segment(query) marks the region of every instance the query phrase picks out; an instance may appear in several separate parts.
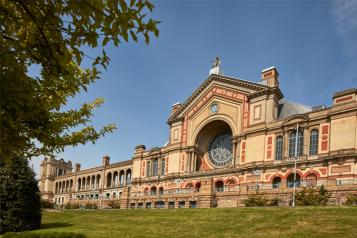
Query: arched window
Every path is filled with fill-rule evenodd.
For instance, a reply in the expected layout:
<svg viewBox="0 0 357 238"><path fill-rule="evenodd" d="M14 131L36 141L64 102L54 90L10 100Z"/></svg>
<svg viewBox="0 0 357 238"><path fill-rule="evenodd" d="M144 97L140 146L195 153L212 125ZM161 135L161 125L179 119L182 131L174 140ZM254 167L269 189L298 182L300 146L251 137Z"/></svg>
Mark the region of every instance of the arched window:
<svg viewBox="0 0 357 238"><path fill-rule="evenodd" d="M77 186L77 191L80 191L81 187L81 180L79 177L78 182L78 186L77 184L78 188Z"/></svg>
<svg viewBox="0 0 357 238"><path fill-rule="evenodd" d="M113 186L116 187L118 186L118 173L116 170L113 174Z"/></svg>
<svg viewBox="0 0 357 238"><path fill-rule="evenodd" d="M318 151L318 139L319 135L318 130L315 129L311 131L310 136L310 142L309 151L309 155L317 155Z"/></svg>
<svg viewBox="0 0 357 238"><path fill-rule="evenodd" d="M163 187L160 187L159 190L159 195L163 195Z"/></svg>
<svg viewBox="0 0 357 238"><path fill-rule="evenodd" d="M310 173L306 178L306 186L312 188L316 187L317 185L317 178L315 174L314 173Z"/></svg>
<svg viewBox="0 0 357 238"><path fill-rule="evenodd" d="M157 176L158 174L158 159L154 159L153 162L153 176Z"/></svg>
<svg viewBox="0 0 357 238"><path fill-rule="evenodd" d="M276 139L276 144L275 159L278 160L282 160L283 156L283 138L282 136L278 136Z"/></svg>
<svg viewBox="0 0 357 238"><path fill-rule="evenodd" d="M73 191L73 180L71 178L70 183L70 191Z"/></svg>
<svg viewBox="0 0 357 238"><path fill-rule="evenodd" d="M198 192L200 191L201 183L202 182L197 182L195 186L195 191Z"/></svg>
<svg viewBox="0 0 357 238"><path fill-rule="evenodd" d="M85 185L86 179L84 178L82 178L82 190L85 190Z"/></svg>
<svg viewBox="0 0 357 238"><path fill-rule="evenodd" d="M124 170L121 170L119 175L120 185L120 186L124 186Z"/></svg>
<svg viewBox="0 0 357 238"><path fill-rule="evenodd" d="M129 168L126 172L126 185L130 185L131 183L131 171Z"/></svg>
<svg viewBox="0 0 357 238"><path fill-rule="evenodd" d="M144 191L144 195L147 196L148 194L148 188L145 188Z"/></svg>
<svg viewBox="0 0 357 238"><path fill-rule="evenodd" d="M151 175L151 165L150 161L147 161L147 168L145 169L147 169L146 173L147 177L150 177Z"/></svg>
<svg viewBox="0 0 357 238"><path fill-rule="evenodd" d="M215 185L215 191L218 192L223 192L224 188L224 186L223 181L220 180L216 182Z"/></svg>
<svg viewBox="0 0 357 238"><path fill-rule="evenodd" d="M291 132L289 136L289 158L291 158L295 157L296 138L296 130L295 130ZM298 130L297 151L297 156L301 156L303 153L303 130L301 129Z"/></svg>
<svg viewBox="0 0 357 238"><path fill-rule="evenodd" d="M281 178L279 177L275 177L273 180L272 184L272 188L275 189L280 188L281 180Z"/></svg>
<svg viewBox="0 0 357 238"><path fill-rule="evenodd" d="M94 189L95 187L95 175L92 175L91 180L91 189Z"/></svg>
<svg viewBox="0 0 357 238"><path fill-rule="evenodd" d="M86 182L87 182L86 186L86 190L89 190L90 188L90 176L88 176Z"/></svg>
<svg viewBox="0 0 357 238"><path fill-rule="evenodd" d="M100 186L100 175L97 175L96 178L96 188L99 188Z"/></svg>
<svg viewBox="0 0 357 238"><path fill-rule="evenodd" d="M152 187L150 191L150 195L156 195L156 187L154 187L156 186Z"/></svg>
<svg viewBox="0 0 357 238"><path fill-rule="evenodd" d="M107 188L110 188L112 185L111 181L112 183L112 174L109 172L107 176Z"/></svg>
<svg viewBox="0 0 357 238"><path fill-rule="evenodd" d="M294 173L290 174L287 178L287 187L289 188L293 188L294 186ZM300 187L300 175L298 174L296 174L295 187Z"/></svg>

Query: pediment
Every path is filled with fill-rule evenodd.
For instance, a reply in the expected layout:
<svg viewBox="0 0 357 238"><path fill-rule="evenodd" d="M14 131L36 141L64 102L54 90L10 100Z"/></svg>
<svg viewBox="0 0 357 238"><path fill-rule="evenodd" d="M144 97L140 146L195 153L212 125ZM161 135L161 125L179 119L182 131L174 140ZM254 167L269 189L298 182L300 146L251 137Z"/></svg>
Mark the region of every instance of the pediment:
<svg viewBox="0 0 357 238"><path fill-rule="evenodd" d="M247 96L253 93L262 91L266 91L269 87L265 85L234 78L221 75L211 74L194 92L169 118L167 123L170 124L182 120L189 111L195 111L204 104L210 101L211 98L215 96L220 97L226 98L234 100L241 101L247 100Z"/></svg>
<svg viewBox="0 0 357 238"><path fill-rule="evenodd" d="M297 123L301 123L299 124L305 123L309 121L309 117L307 115L301 114L297 114L292 116L291 116L285 119L283 123L281 124L284 126L293 125Z"/></svg>

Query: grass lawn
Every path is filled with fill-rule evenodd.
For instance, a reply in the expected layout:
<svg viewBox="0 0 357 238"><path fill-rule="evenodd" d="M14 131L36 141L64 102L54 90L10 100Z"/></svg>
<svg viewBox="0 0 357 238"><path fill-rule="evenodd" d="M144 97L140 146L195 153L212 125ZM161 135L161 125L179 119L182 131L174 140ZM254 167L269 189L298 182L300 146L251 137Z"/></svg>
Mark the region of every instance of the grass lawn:
<svg viewBox="0 0 357 238"><path fill-rule="evenodd" d="M346 208L342 207L313 208L250 208L228 209L189 209L141 210L72 210L61 212L44 212L42 229L36 232L50 231L62 231L83 233L90 237L190 237L197 237L201 238L212 237L262 237L266 238L275 237L357 237L357 207Z"/></svg>

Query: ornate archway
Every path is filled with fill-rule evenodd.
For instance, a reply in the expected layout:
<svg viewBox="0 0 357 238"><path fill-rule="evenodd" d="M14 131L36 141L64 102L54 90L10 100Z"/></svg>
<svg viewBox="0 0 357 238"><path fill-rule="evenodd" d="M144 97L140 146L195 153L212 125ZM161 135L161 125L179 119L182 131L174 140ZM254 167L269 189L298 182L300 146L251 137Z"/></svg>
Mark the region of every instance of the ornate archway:
<svg viewBox="0 0 357 238"><path fill-rule="evenodd" d="M197 135L195 139L195 144L199 152L198 158L197 158L195 170L206 170L225 167L232 164L234 159L233 156L232 133L232 130L230 126L227 122L220 120L215 120L210 122L203 126Z"/></svg>

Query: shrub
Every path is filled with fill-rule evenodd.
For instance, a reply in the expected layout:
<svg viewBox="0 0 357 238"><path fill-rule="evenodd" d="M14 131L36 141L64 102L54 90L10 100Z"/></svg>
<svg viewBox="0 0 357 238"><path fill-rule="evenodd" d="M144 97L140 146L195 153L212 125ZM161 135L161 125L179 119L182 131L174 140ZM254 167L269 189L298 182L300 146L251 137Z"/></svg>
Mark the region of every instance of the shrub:
<svg viewBox="0 0 357 238"><path fill-rule="evenodd" d="M83 234L79 233L59 232L47 232L41 233L29 232L17 233L11 232L9 232L4 234L3 238L83 238L87 237Z"/></svg>
<svg viewBox="0 0 357 238"><path fill-rule="evenodd" d="M304 188L296 194L296 204L302 206L315 206L326 205L331 195L324 187L323 184L318 191L312 188Z"/></svg>
<svg viewBox="0 0 357 238"><path fill-rule="evenodd" d="M73 208L70 202L69 202L65 204L64 208L67 209L72 209Z"/></svg>
<svg viewBox="0 0 357 238"><path fill-rule="evenodd" d="M269 205L272 206L279 206L279 204L280 204L282 200L278 197L275 197L271 199Z"/></svg>
<svg viewBox="0 0 357 238"><path fill-rule="evenodd" d="M264 196L262 194L256 193L257 194L248 195L248 198L244 200L244 203L246 207L261 206L267 206L269 204L269 200Z"/></svg>
<svg viewBox="0 0 357 238"><path fill-rule="evenodd" d="M347 197L346 201L346 205L357 205L357 194L349 194Z"/></svg>
<svg viewBox="0 0 357 238"><path fill-rule="evenodd" d="M117 201L111 201L108 203L108 207L115 209L119 209L120 207L120 203Z"/></svg>
<svg viewBox="0 0 357 238"><path fill-rule="evenodd" d="M12 158L14 159L4 162L0 167L0 234L9 231L20 231L36 229L40 227L41 223L41 202L38 184L35 178L35 174L32 169L28 165L28 161L24 158Z"/></svg>
<svg viewBox="0 0 357 238"><path fill-rule="evenodd" d="M45 209L53 209L54 207L54 203L51 202L47 200L41 200L41 207Z"/></svg>
<svg viewBox="0 0 357 238"><path fill-rule="evenodd" d="M88 204L87 202L84 208L87 209L98 209L98 207L96 203L92 203L88 202Z"/></svg>

